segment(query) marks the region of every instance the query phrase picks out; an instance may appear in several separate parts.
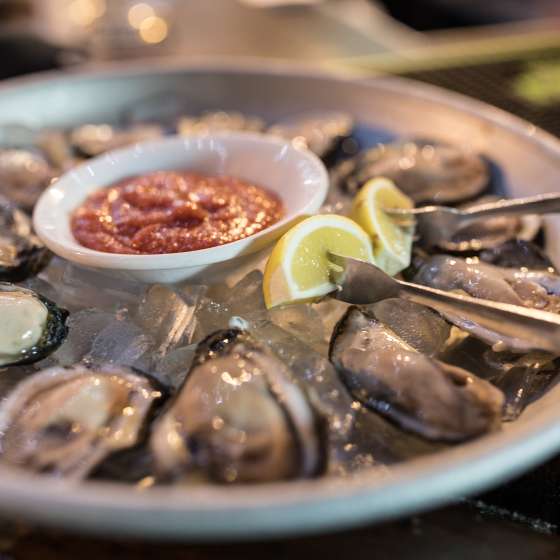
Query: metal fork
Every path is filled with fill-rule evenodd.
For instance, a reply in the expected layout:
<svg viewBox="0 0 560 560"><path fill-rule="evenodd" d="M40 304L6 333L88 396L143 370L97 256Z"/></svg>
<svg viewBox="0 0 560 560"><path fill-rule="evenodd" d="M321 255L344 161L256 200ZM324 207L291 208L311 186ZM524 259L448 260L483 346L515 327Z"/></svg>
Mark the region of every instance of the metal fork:
<svg viewBox="0 0 560 560"><path fill-rule="evenodd" d="M542 350L560 354L560 316L549 312L481 299L453 293L395 279L371 263L329 252L328 258L331 264L330 279L339 288L331 294L334 298L353 304L367 304L394 297L407 299L434 309L447 316L457 316L461 318L461 328L468 331L471 324L473 332L477 325L517 342L510 348L521 351Z"/></svg>
<svg viewBox="0 0 560 560"><path fill-rule="evenodd" d="M478 205L467 210L459 210L455 208L440 206L429 206L412 209L384 209L388 214L404 225L411 225L415 219L416 229L422 243L429 246L433 246L442 241L448 240L458 231L471 223L481 219L499 216L521 214L543 214L560 212L560 194L554 193L548 193L525 198L510 199Z"/></svg>

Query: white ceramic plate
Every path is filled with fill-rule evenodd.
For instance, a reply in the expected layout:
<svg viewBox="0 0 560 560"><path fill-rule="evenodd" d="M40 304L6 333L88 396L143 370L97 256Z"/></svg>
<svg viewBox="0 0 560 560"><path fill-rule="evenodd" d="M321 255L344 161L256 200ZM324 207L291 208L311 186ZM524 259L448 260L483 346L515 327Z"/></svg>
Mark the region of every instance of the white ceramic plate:
<svg viewBox="0 0 560 560"><path fill-rule="evenodd" d="M284 140L267 135L243 132L183 137L177 136L154 140L116 150L87 161L66 173L44 192L35 206L33 219L35 231L46 245L56 254L83 266L103 269L134 280L156 283L173 283L196 277L217 276L239 265L240 259L264 248L286 231L297 217L316 213L322 205L328 191L328 174L322 162L311 152L297 148ZM149 255L124 255L91 250L79 244L73 236L70 227L70 216L90 193L113 184L121 179L163 169L186 169L208 175L223 175L235 177L264 187L278 195L284 203L285 216L278 222L258 233L228 244L189 252Z"/></svg>
<svg viewBox="0 0 560 560"><path fill-rule="evenodd" d="M91 483L73 486L4 469L0 470L0 509L12 517L17 515L42 523L103 534L133 535L139 537L186 539L258 538L333 529L400 516L441 504L501 482L542 461L560 449L560 389L556 386L544 397L529 407L518 421L506 426L502 431L452 449L395 466L385 475L367 471L351 480L325 479L229 488L219 486L194 488L162 487L143 492L115 484ZM397 79L382 79L351 81L329 75L282 69L198 64L179 68L147 68L144 62L141 68L122 67L86 76L51 75L38 81L19 80L0 88L0 122L23 122L39 126L66 124L115 118L135 100L173 90L182 95L193 112L205 109L235 109L263 115L268 120L306 110L329 109L351 111L360 123L358 135L369 133L370 140L401 136L426 136L467 144L489 156L502 170L501 180L512 196L555 191L560 183L560 142L525 122L487 105L424 85ZM550 219L547 223L551 255L560 262L560 220Z"/></svg>

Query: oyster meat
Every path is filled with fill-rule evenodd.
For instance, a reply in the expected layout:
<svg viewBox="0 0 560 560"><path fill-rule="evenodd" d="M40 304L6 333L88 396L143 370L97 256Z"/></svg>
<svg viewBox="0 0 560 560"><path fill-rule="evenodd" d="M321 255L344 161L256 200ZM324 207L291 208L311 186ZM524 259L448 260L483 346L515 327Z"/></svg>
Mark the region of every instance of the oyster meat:
<svg viewBox="0 0 560 560"><path fill-rule="evenodd" d="M72 368L50 368L33 375L17 386L0 407L0 460L9 464L37 472L73 479L82 479L112 454L137 445L143 434L144 423L153 405L162 397L162 393L147 377L126 368L105 365L92 369L79 365Z"/></svg>
<svg viewBox="0 0 560 560"><path fill-rule="evenodd" d="M446 364L423 355L399 337L372 314L352 306L337 325L331 341L330 358L341 377L354 397L369 408L387 417L405 429L432 440L461 441L499 428L504 395L489 383L460 368Z"/></svg>
<svg viewBox="0 0 560 560"><path fill-rule="evenodd" d="M396 335L418 351L428 356L436 356L444 346L450 334L451 326L439 314L425 306L401 298L388 298L363 308L371 313L381 322L393 331Z"/></svg>
<svg viewBox="0 0 560 560"><path fill-rule="evenodd" d="M238 329L226 329L212 334L198 345L195 357L182 387L168 409L156 422L153 429L150 444L158 474L166 479L200 476L219 482L260 482L312 476L322 470L324 453L321 423L302 388L293 381L289 368L275 355L257 342L247 333Z"/></svg>
<svg viewBox="0 0 560 560"><path fill-rule="evenodd" d="M0 283L0 322L2 326L0 338L0 367L33 363L42 359L58 348L66 336L68 331L66 324L67 311L58 307L51 301L32 291L19 286L7 283Z"/></svg>
<svg viewBox="0 0 560 560"><path fill-rule="evenodd" d="M21 149L0 150L0 192L11 201L29 211L47 186L48 186L55 175L54 171L43 156L35 152Z"/></svg>
<svg viewBox="0 0 560 560"><path fill-rule="evenodd" d="M16 282L21 281L37 273L45 267L52 256L50 252L32 231L31 221L26 214L16 208L8 201L0 197L0 281L7 281Z"/></svg>
<svg viewBox="0 0 560 560"><path fill-rule="evenodd" d="M548 270L531 270L527 268L503 268L472 258L464 259L446 255L434 255L427 258L419 268L414 278L415 282L443 290L458 290L474 297L505 303L540 309L553 312L560 312L560 276Z"/></svg>
<svg viewBox="0 0 560 560"><path fill-rule="evenodd" d="M375 148L362 152L353 158L341 162L332 172L333 183L346 192L354 194L371 178L382 176L393 180L400 189L417 203L428 202L440 204L455 203L471 199L482 193L488 187L490 179L489 167L479 155L456 146L424 140L416 140L379 145Z"/></svg>
<svg viewBox="0 0 560 560"><path fill-rule="evenodd" d="M434 255L427 258L418 269L414 277L416 283L443 290L462 292L474 297L510 304L543 310L555 313L560 313L560 276L549 270L532 270L525 268L503 268L483 262L476 258L463 259L446 255ZM503 346L516 351L527 351L532 349L523 339L504 337L469 320L447 313L446 318L461 328L491 345L498 343Z"/></svg>

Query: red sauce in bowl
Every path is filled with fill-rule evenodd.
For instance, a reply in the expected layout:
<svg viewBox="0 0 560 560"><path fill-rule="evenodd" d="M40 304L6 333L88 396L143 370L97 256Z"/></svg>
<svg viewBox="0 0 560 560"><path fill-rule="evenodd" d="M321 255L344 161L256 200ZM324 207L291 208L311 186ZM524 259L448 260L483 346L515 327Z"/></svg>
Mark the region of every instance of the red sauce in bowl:
<svg viewBox="0 0 560 560"><path fill-rule="evenodd" d="M77 241L85 247L104 252L130 254L159 254L199 250L232 242L252 235L272 225L284 215L283 203L275 194L261 187L230 177L209 177L186 171L160 171L145 175L126 179L90 195L71 217L71 230Z"/></svg>

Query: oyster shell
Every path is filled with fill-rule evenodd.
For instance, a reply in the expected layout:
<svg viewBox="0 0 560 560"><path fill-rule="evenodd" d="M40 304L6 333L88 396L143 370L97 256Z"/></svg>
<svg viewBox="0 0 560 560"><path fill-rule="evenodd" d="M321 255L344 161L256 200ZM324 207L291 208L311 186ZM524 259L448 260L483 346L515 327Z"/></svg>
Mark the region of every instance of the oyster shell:
<svg viewBox="0 0 560 560"><path fill-rule="evenodd" d="M141 438L145 420L155 402L162 397L161 391L145 376L128 369L111 365L97 366L94 370L78 364L72 368L50 368L33 375L17 386L0 407L0 459L9 464L37 472L73 479L83 479L97 466L115 452L135 446Z"/></svg>
<svg viewBox="0 0 560 560"><path fill-rule="evenodd" d="M324 453L320 422L300 386L294 383L288 368L280 359L255 341L249 334L238 329L219 330L199 344L193 363L182 387L168 409L156 422L153 429L150 444L157 471L164 478L176 478L201 475L218 482L259 482L313 476L322 468Z"/></svg>
<svg viewBox="0 0 560 560"><path fill-rule="evenodd" d="M487 382L462 369L427 357L414 349L374 316L352 306L335 328L331 341L330 358L342 379L354 397L369 408L390 419L405 429L432 440L460 441L499 428L503 397L502 393Z"/></svg>
<svg viewBox="0 0 560 560"><path fill-rule="evenodd" d="M550 272L556 272L553 263L541 248L532 242L518 239L513 239L495 248L482 251L478 257L483 261L500 267L509 268L526 268L534 270L543 270L547 269Z"/></svg>
<svg viewBox="0 0 560 560"><path fill-rule="evenodd" d="M289 140L299 147L307 148L321 158L325 158L335 149L339 142L350 135L354 126L354 120L350 114L338 112L326 112L324 113L312 113L294 116L283 120L273 125L267 129L267 133Z"/></svg>
<svg viewBox="0 0 560 560"><path fill-rule="evenodd" d="M488 187L490 179L489 167L479 155L452 145L423 140L413 140L380 145L369 150L363 151L353 158L344 161L334 168L332 175L333 183L346 192L354 194L371 178L381 176L392 179L399 188L417 203L428 202L443 204L455 203L473 198L480 194Z"/></svg>
<svg viewBox="0 0 560 560"><path fill-rule="evenodd" d="M439 247L449 252L476 252L487 249L495 249L510 240L517 240L531 241L537 236L542 226L541 216L531 215L518 216L508 215L479 220L461 229L449 240L438 243ZM482 204L498 201L499 197L487 196L470 203L460 206L461 209L473 209Z"/></svg>
<svg viewBox="0 0 560 560"><path fill-rule="evenodd" d="M16 208L6 200L0 197L0 281L19 282L37 273L47 265L52 255L39 239L32 231L31 221L26 214Z"/></svg>
<svg viewBox="0 0 560 560"><path fill-rule="evenodd" d="M69 313L46 298L32 291L16 285L7 283L0 283L0 314L3 326L0 338L0 367L33 363L42 359L58 348L67 334L66 319Z"/></svg>
<svg viewBox="0 0 560 560"><path fill-rule="evenodd" d="M108 124L86 124L76 128L70 132L70 143L79 155L87 157L94 157L103 153L113 149L148 140L156 139L162 136L164 131L159 125L151 124L137 124L125 129L120 129Z"/></svg>
<svg viewBox="0 0 560 560"><path fill-rule="evenodd" d="M200 134L224 131L248 131L259 132L263 130L265 126L264 121L258 117L247 115L237 112L216 111L214 112L206 112L199 116L189 116L187 115L180 117L177 123L177 132L182 135Z"/></svg>
<svg viewBox="0 0 560 560"><path fill-rule="evenodd" d="M55 173L44 157L35 152L21 149L0 150L0 192L11 201L21 207L30 210L44 190L54 177Z"/></svg>

